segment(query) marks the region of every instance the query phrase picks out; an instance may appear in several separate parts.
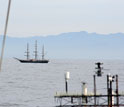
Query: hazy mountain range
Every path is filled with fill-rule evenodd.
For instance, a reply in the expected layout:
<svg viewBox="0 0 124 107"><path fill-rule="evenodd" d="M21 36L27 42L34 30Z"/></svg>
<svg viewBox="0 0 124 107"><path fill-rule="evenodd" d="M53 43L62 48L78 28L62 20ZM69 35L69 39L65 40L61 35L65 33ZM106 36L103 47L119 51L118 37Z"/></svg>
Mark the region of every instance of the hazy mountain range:
<svg viewBox="0 0 124 107"><path fill-rule="evenodd" d="M53 59L58 58L62 59L61 58L67 59L65 58L72 59L70 58L77 59L124 59L124 47L123 49L124 43L124 34L122 33L110 34L106 35L94 33L90 33L83 31L79 32L74 32L64 33L57 35L50 35L45 37L41 36L36 36L23 38L11 37L7 37L5 52L5 57L15 57L24 58L25 50L26 52L26 46L28 42L30 45L30 53L31 57L35 57L33 55L35 40L39 41L38 42L39 57L41 57L42 47L43 43L44 44L46 53L46 58ZM3 36L0 36L0 44L1 42L1 37Z"/></svg>

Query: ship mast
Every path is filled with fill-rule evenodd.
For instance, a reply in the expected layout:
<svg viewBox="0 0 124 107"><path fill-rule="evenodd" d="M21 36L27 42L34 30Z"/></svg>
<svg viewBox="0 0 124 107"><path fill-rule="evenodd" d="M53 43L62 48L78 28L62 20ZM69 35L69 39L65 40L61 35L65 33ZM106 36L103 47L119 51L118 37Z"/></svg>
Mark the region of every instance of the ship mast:
<svg viewBox="0 0 124 107"><path fill-rule="evenodd" d="M29 44L27 42L27 51L25 53L27 54L25 55L27 58L28 61L29 59L29 55L30 57L29 52L30 54L29 49Z"/></svg>
<svg viewBox="0 0 124 107"><path fill-rule="evenodd" d="M43 44L42 51L42 60L44 60L44 55L45 57L44 52L44 46Z"/></svg>
<svg viewBox="0 0 124 107"><path fill-rule="evenodd" d="M37 55L38 51L37 50L37 39L35 42L35 52L34 50L35 56L35 60L37 60L38 53Z"/></svg>

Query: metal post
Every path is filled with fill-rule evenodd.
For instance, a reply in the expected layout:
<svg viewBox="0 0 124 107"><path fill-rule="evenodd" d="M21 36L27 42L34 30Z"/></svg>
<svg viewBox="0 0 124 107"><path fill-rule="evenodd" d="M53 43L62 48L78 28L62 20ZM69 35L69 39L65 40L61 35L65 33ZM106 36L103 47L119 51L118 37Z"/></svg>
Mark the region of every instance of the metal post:
<svg viewBox="0 0 124 107"><path fill-rule="evenodd" d="M69 81L65 80L65 85L66 93L68 93L68 82Z"/></svg>
<svg viewBox="0 0 124 107"><path fill-rule="evenodd" d="M109 98L109 75L107 75L107 89L108 101L108 107L109 105L109 101L110 103Z"/></svg>
<svg viewBox="0 0 124 107"><path fill-rule="evenodd" d="M73 103L73 97L71 97L71 103Z"/></svg>
<svg viewBox="0 0 124 107"><path fill-rule="evenodd" d="M116 98L117 106L118 107L119 107L119 98L118 93L119 95L118 90L118 75L116 75L116 93L117 97L116 95L117 100Z"/></svg>
<svg viewBox="0 0 124 107"><path fill-rule="evenodd" d="M112 81L110 81L110 107L112 107Z"/></svg>
<svg viewBox="0 0 124 107"><path fill-rule="evenodd" d="M96 76L94 74L93 78L94 76L94 103L95 107L96 107Z"/></svg>

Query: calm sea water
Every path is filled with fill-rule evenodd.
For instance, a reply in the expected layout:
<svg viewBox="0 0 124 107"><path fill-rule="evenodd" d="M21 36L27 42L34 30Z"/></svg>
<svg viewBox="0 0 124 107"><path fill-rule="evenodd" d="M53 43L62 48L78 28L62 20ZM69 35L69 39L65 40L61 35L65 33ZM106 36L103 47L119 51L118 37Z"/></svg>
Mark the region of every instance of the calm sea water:
<svg viewBox="0 0 124 107"><path fill-rule="evenodd" d="M64 79L64 75L66 72L70 72L69 88L69 92L73 93L80 93L82 90L81 86L81 82L86 82L88 87L88 92L93 92L93 76L95 69L95 62L100 61L98 60L51 60L50 63L46 64L24 64L17 61L13 59L5 59L3 65L2 71L0 74L0 107L52 107L56 105L56 103L54 100L54 96L56 92L64 92L65 90L64 83L65 83ZM102 92L106 92L106 76L109 72L113 75L118 74L119 76L119 90L122 91L124 90L124 61L114 60L102 60L101 62L105 63L104 64L103 66L105 70L102 72L104 72L103 77L99 78L97 78L97 89L99 93Z"/></svg>

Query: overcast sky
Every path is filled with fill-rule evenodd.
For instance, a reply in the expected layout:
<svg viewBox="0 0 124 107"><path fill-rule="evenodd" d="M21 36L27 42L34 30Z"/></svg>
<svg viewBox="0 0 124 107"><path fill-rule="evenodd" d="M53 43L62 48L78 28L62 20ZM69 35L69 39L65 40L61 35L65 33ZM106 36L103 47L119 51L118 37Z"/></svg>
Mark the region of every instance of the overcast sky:
<svg viewBox="0 0 124 107"><path fill-rule="evenodd" d="M22 37L29 36L41 35L41 36L58 34L66 32L76 32L83 31L94 32L103 34L110 33L124 32L124 0L12 0L12 5L9 23L8 34L10 36ZM0 0L0 35L2 35L5 21L6 12L8 0Z"/></svg>

